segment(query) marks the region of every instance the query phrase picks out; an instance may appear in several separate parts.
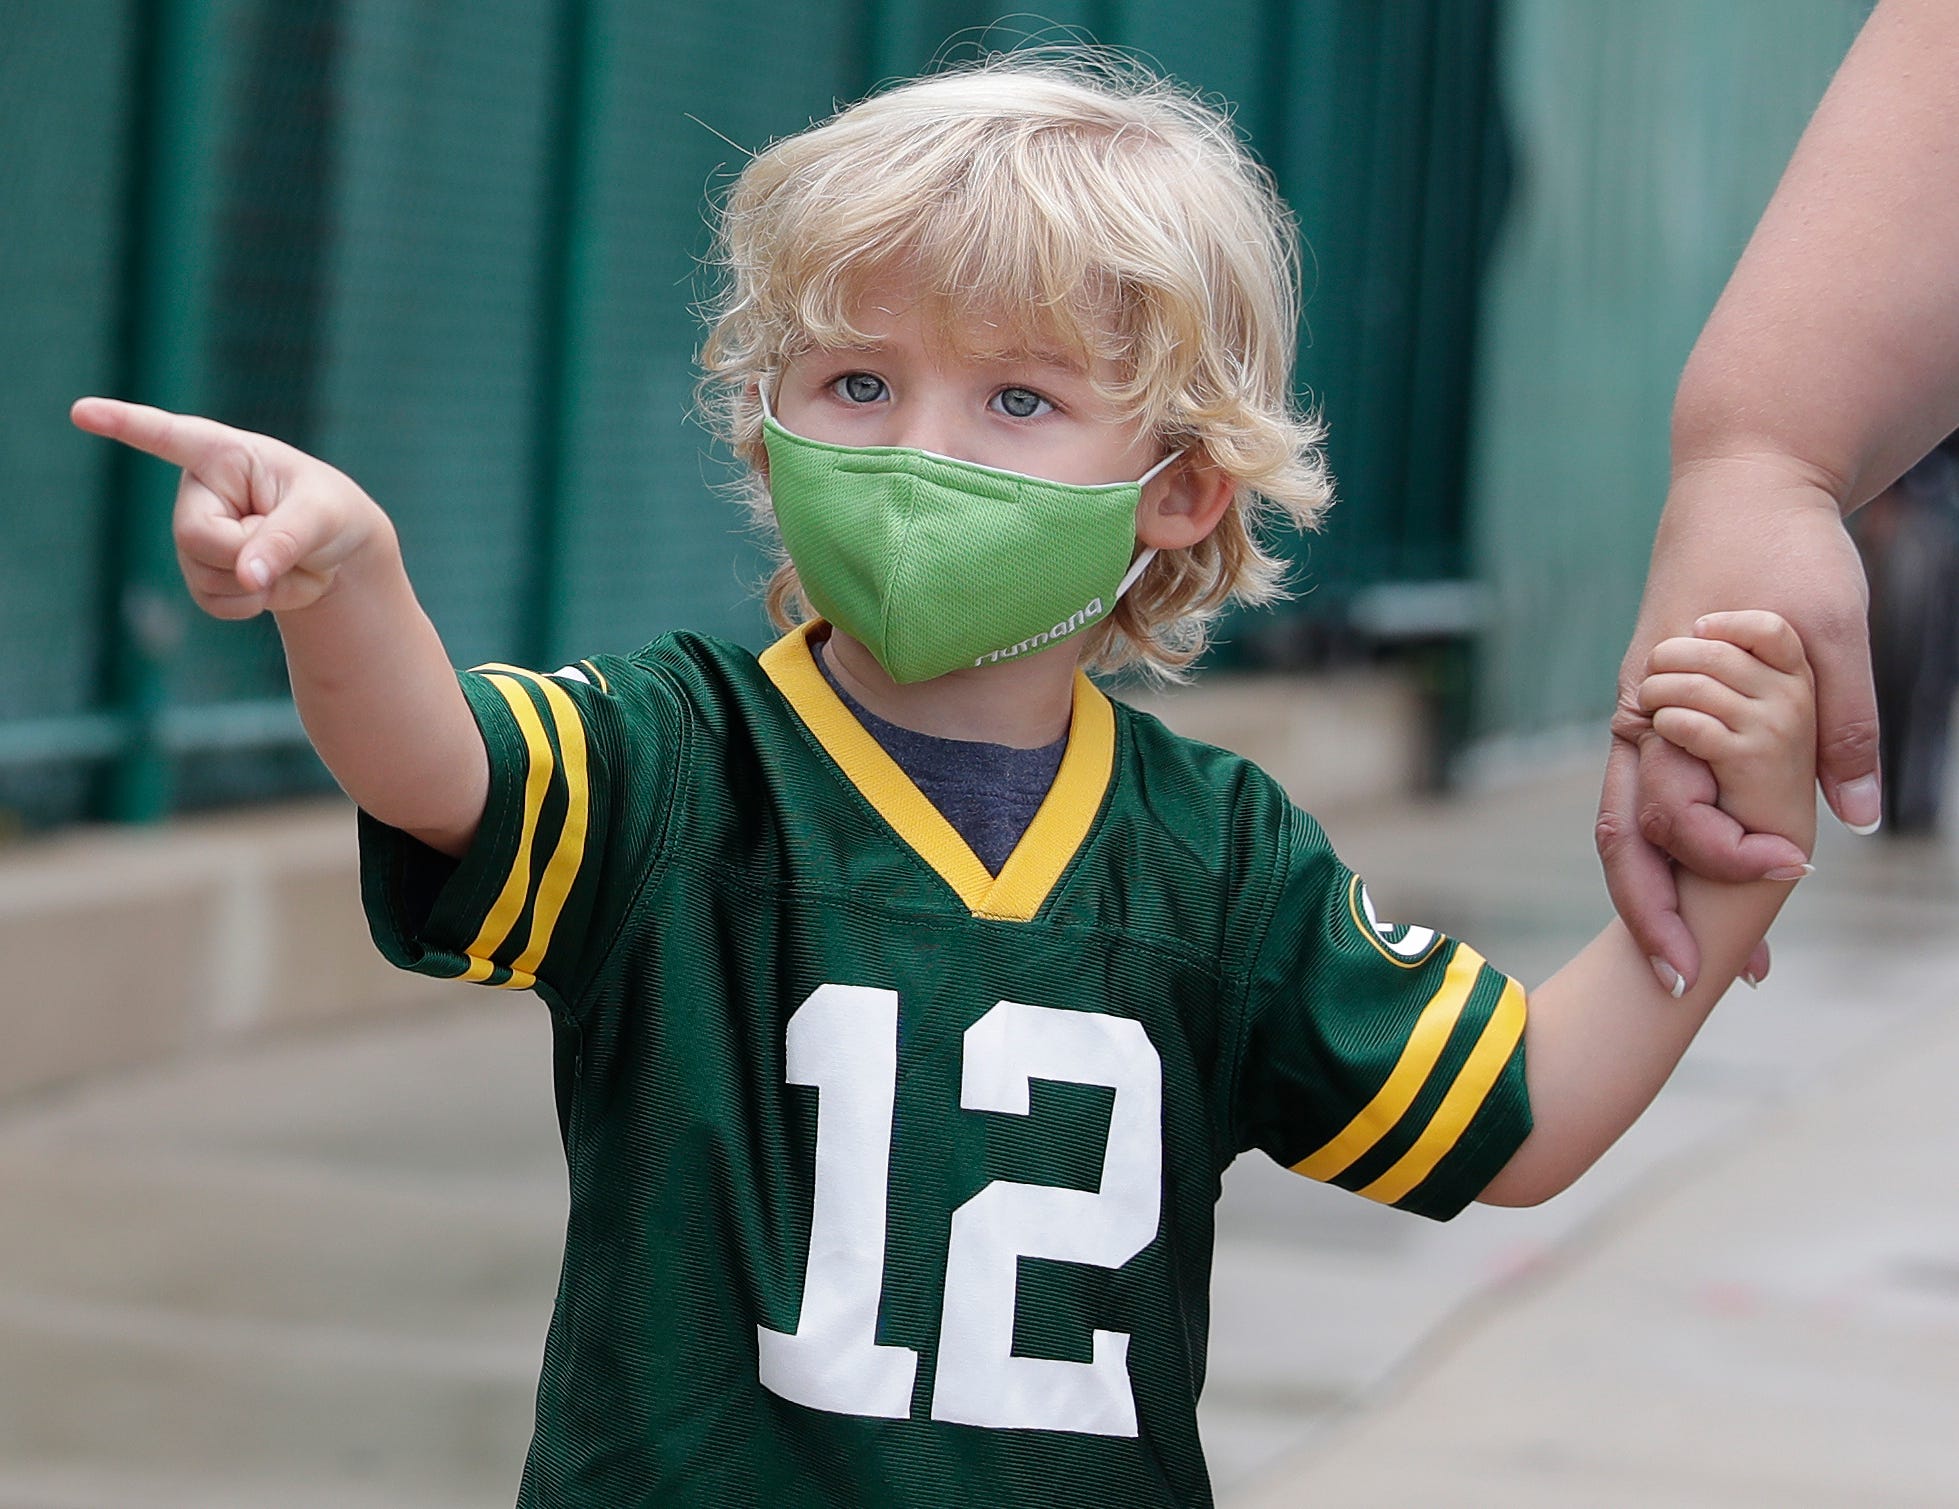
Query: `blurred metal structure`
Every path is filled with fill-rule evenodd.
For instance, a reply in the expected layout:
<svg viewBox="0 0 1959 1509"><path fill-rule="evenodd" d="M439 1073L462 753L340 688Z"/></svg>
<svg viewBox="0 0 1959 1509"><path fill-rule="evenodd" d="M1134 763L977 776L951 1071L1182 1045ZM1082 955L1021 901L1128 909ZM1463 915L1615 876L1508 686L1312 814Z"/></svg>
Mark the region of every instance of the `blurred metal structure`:
<svg viewBox="0 0 1959 1509"><path fill-rule="evenodd" d="M1545 716L1511 681L1545 679L1506 648L1544 632L1538 598L1517 605L1516 582L1562 567L1558 541L1644 538L1659 489L1615 463L1650 440L1664 375L1739 240L1694 245L1691 288L1639 286L1669 304L1621 317L1668 332L1637 365L1593 318L1572 243L1634 263L1644 216L1665 208L1639 175L1654 153L1704 158L1750 142L1749 166L1703 184L1708 216L1670 227L1670 245L1747 222L1853 21L1850 0L1748 0L1712 10L1681 0L1586 8L1501 0L1223 0L1195 11L1170 0L1071 0L1026 12L967 0L862 0L822 7L744 0L705 9L630 0L0 0L0 180L11 214L0 248L0 325L18 345L0 368L0 642L0 821L127 820L325 785L290 711L273 628L205 622L177 590L167 539L170 474L67 429L65 403L101 391L199 410L312 448L360 480L395 516L419 591L457 659L553 663L685 625L758 643L767 633L751 590L763 558L718 487L728 464L689 417L708 203L743 154L887 80L985 50L1090 37L1125 48L1227 100L1299 214L1310 248L1300 381L1326 411L1342 501L1323 537L1294 544L1304 593L1286 613L1236 619L1228 657L1259 664L1296 658L1315 624L1364 651L1381 586L1457 584L1393 598L1403 640L1436 648L1453 688L1463 624L1407 622L1408 603L1462 603L1476 563L1495 585L1494 725ZM1682 109L1665 78L1622 59L1694 59L1711 38L1732 50L1770 42L1808 69L1749 71L1774 108ZM1482 292L1507 174L1495 107L1500 75L1524 130L1523 218L1488 299ZM1540 445L1616 479L1595 493L1639 522L1538 527L1572 510L1561 472L1535 464ZM1598 366L1639 372L1639 401L1572 408ZM1588 221L1542 191L1588 172L1598 177ZM1636 570L1628 558L1589 604L1624 600ZM1697 86L1731 99L1732 82L1705 68ZM1618 92L1594 99L1603 57ZM1485 433L1470 482L1472 415Z"/></svg>
<svg viewBox="0 0 1959 1509"><path fill-rule="evenodd" d="M1873 675L1879 715L1884 807L1882 832L1889 837L1918 837L1938 830L1945 791L1955 692L1959 692L1959 435L1957 431L1851 519L1851 531L1863 558L1871 590L1869 618Z"/></svg>

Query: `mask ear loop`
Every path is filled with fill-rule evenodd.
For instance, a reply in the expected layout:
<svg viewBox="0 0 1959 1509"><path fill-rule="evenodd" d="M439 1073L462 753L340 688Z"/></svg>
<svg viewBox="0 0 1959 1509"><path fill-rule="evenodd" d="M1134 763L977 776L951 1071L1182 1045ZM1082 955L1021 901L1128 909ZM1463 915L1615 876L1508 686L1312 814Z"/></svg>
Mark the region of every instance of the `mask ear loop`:
<svg viewBox="0 0 1959 1509"><path fill-rule="evenodd" d="M1114 600L1119 601L1134 584L1158 553L1157 548L1151 547L1143 550L1136 558L1119 584L1114 595Z"/></svg>
<svg viewBox="0 0 1959 1509"><path fill-rule="evenodd" d="M1119 601L1141 576L1159 552L1154 546L1145 549L1137 556L1120 582L1114 595L1114 600ZM1186 454L1187 448L1181 448L1166 456L1148 470L1137 482L1139 489L1147 484Z"/></svg>

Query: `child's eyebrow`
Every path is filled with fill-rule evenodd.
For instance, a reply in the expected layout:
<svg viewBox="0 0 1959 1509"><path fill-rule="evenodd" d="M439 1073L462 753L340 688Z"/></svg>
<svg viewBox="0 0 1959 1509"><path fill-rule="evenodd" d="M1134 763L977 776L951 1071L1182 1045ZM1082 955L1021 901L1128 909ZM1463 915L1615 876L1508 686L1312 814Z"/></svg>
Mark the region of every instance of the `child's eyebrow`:
<svg viewBox="0 0 1959 1509"><path fill-rule="evenodd" d="M788 359L805 359L820 361L873 356L885 349L882 343L874 341L829 341L805 340L784 352Z"/></svg>
<svg viewBox="0 0 1959 1509"><path fill-rule="evenodd" d="M1000 347L968 352L969 358L991 365L1004 367L1029 364L1057 370L1072 375L1085 375L1088 369L1086 362L1080 353L1061 349L1012 345L1004 345Z"/></svg>
<svg viewBox="0 0 1959 1509"><path fill-rule="evenodd" d="M1023 354L1029 359L1046 366L1058 368L1076 374L1087 372L1087 365L1080 352L1042 349L1031 349Z"/></svg>

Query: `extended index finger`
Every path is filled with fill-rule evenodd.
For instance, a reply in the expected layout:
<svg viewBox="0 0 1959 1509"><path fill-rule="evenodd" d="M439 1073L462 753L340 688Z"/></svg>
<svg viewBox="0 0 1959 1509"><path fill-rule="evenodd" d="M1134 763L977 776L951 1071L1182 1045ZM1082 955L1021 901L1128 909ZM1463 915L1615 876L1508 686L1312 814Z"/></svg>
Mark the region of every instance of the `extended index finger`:
<svg viewBox="0 0 1959 1509"><path fill-rule="evenodd" d="M79 429L126 444L186 470L195 470L222 449L237 445L243 435L230 427L202 417L173 413L159 408L100 397L85 397L72 404L70 418Z"/></svg>

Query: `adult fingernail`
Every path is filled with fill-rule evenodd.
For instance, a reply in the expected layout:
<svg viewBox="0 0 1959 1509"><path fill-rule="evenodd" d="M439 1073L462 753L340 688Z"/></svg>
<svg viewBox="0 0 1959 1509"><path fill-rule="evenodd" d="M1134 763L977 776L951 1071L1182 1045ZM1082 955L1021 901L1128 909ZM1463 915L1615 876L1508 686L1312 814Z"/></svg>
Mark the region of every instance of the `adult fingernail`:
<svg viewBox="0 0 1959 1509"><path fill-rule="evenodd" d="M1816 872L1815 864L1805 863L1798 866L1785 866L1765 872L1764 878L1773 881L1798 881Z"/></svg>
<svg viewBox="0 0 1959 1509"><path fill-rule="evenodd" d="M1843 824L1854 833L1865 836L1873 833L1880 827L1882 812L1880 782L1875 774L1861 777L1845 783L1839 788L1836 809Z"/></svg>
<svg viewBox="0 0 1959 1509"><path fill-rule="evenodd" d="M1685 987L1684 978L1663 959L1657 956L1649 956L1649 962L1660 984L1673 998L1678 999L1683 995Z"/></svg>
<svg viewBox="0 0 1959 1509"><path fill-rule="evenodd" d="M246 572L256 586L262 590L270 584L271 572L268 563L259 557L246 562Z"/></svg>
<svg viewBox="0 0 1959 1509"><path fill-rule="evenodd" d="M1749 988L1754 989L1759 988L1761 981L1752 971L1744 970L1739 977Z"/></svg>

